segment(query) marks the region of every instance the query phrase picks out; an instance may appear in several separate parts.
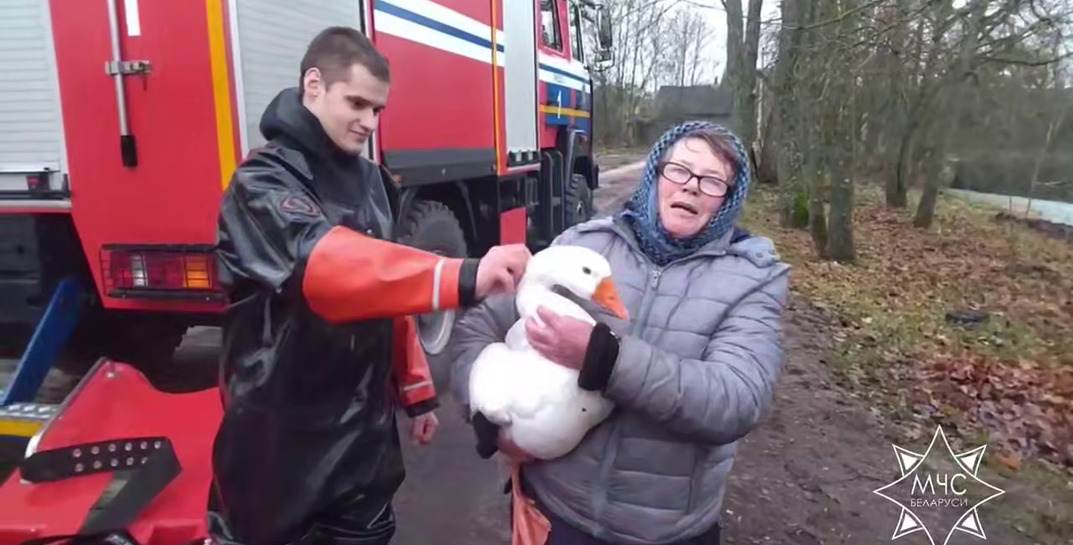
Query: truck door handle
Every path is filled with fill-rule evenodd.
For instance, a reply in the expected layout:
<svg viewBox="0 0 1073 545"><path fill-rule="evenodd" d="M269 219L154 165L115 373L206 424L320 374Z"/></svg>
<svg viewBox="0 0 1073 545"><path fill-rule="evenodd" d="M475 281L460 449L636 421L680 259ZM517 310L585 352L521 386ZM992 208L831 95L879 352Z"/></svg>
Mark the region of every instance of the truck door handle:
<svg viewBox="0 0 1073 545"><path fill-rule="evenodd" d="M113 78L115 90L119 120L120 138L120 149L123 165L127 167L134 167L138 165L138 157L135 136L130 132L123 80L124 76L135 75L148 75L151 67L149 60L140 60L126 61L121 59L117 4L115 0L106 0L108 7L109 25L112 59L105 63L105 72Z"/></svg>
<svg viewBox="0 0 1073 545"><path fill-rule="evenodd" d="M149 60L116 61L112 60L105 63L105 72L110 76L116 76L147 75L151 73L151 64Z"/></svg>

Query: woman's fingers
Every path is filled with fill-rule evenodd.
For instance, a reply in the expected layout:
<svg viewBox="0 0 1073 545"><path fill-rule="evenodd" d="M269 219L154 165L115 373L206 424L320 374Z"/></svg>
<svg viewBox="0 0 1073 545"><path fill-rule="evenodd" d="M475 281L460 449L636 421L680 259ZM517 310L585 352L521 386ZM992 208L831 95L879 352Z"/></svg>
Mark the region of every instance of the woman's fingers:
<svg viewBox="0 0 1073 545"><path fill-rule="evenodd" d="M560 320L560 316L544 306L540 306L537 310L538 315L550 329L557 329Z"/></svg>
<svg viewBox="0 0 1073 545"><path fill-rule="evenodd" d="M528 318L525 325L528 338L531 344L539 343L543 343L547 337L546 328L541 324L532 318Z"/></svg>

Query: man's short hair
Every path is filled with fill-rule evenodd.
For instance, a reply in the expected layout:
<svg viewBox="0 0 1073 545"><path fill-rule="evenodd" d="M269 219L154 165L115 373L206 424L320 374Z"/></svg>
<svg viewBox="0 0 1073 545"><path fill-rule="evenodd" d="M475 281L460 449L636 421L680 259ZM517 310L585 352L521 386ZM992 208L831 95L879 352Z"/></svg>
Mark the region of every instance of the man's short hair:
<svg viewBox="0 0 1073 545"><path fill-rule="evenodd" d="M352 27L329 27L318 34L311 42L301 62L300 69L299 90L304 88L304 77L310 68L319 68L326 88L334 83L348 79L351 67L356 64L363 66L375 77L385 83L390 83L390 72L387 60L373 45L365 35Z"/></svg>

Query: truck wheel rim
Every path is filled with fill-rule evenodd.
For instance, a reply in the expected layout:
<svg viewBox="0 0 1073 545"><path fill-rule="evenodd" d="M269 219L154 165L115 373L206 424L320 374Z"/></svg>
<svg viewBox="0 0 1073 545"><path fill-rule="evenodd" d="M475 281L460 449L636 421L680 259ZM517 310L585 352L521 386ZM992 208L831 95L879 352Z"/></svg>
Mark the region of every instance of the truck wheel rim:
<svg viewBox="0 0 1073 545"><path fill-rule="evenodd" d="M419 336L422 346L426 352L433 355L438 354L445 349L450 339L455 315L455 311L449 310L435 313L426 314L418 316L418 324Z"/></svg>
<svg viewBox="0 0 1073 545"><path fill-rule="evenodd" d="M455 311L451 310L436 312L417 316L418 337L425 352L430 355L437 355L445 349L450 339L454 323ZM431 249L432 253L441 256L448 256L448 253L440 249Z"/></svg>

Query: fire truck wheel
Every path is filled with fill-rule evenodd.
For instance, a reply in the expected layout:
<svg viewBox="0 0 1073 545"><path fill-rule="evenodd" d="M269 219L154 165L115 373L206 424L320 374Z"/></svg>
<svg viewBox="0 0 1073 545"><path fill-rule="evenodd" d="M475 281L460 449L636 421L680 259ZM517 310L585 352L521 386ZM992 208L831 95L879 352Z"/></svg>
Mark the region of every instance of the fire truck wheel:
<svg viewBox="0 0 1073 545"><path fill-rule="evenodd" d="M587 221L592 217L592 195L585 176L581 174L573 174L570 181L565 190L564 198L567 227Z"/></svg>
<svg viewBox="0 0 1073 545"><path fill-rule="evenodd" d="M19 359L24 350L26 344L29 340L32 332L28 327L13 325L4 325L0 330L0 358L9 359Z"/></svg>
<svg viewBox="0 0 1073 545"><path fill-rule="evenodd" d="M400 238L401 242L442 255L452 257L464 257L468 255L465 236L459 221L449 208L442 203L429 200L417 200L401 223ZM428 355L436 355L443 351L449 342L455 319L455 311L445 311L418 316L417 320L421 344Z"/></svg>
<svg viewBox="0 0 1073 545"><path fill-rule="evenodd" d="M216 383L216 365L203 365L204 369L185 366L181 369L176 366L173 356L180 343L187 328L185 324L143 316L125 316L104 312L84 321L76 331L69 344L69 353L58 362L58 367L71 374L82 375L99 357L106 357L135 366L159 389L171 392L194 391L210 387Z"/></svg>

